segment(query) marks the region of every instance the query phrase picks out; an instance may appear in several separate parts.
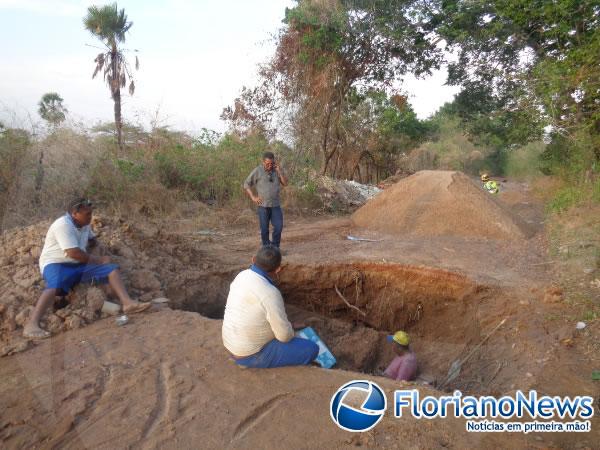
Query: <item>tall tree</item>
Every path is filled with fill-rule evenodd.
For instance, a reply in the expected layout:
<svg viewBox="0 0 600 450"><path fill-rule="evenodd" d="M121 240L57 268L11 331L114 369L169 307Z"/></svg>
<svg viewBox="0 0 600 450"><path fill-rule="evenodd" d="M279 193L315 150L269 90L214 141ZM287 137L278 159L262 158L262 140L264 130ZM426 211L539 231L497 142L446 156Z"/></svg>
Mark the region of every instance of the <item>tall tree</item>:
<svg viewBox="0 0 600 450"><path fill-rule="evenodd" d="M68 112L66 108L63 104L63 98L58 93L50 92L43 95L38 105L39 107L38 112L41 118L45 120L51 127L56 127L66 119L66 113Z"/></svg>
<svg viewBox="0 0 600 450"><path fill-rule="evenodd" d="M449 64L448 83L463 86L460 102L474 106L483 115L489 115L493 111L502 111L505 118L514 119L514 114L504 114L526 111L526 116L533 117L541 112L548 124L552 125L555 132L564 136L573 136L578 129L597 136L600 144L600 115L597 106L600 101L600 79L597 62L600 49L600 7L597 0L453 0L432 0L428 13L428 29L445 41L458 57ZM596 158L600 161L600 145L596 149ZM487 102L479 101L485 97Z"/></svg>
<svg viewBox="0 0 600 450"><path fill-rule="evenodd" d="M118 147L122 149L121 89L125 87L129 81L129 93L133 96L135 86L131 71L123 49L120 45L125 42L126 34L134 23L128 21L124 9L118 10L116 2L115 4L102 6L89 6L87 14L84 18L84 27L107 47L107 51L98 54L95 60L96 66L92 78L102 71L105 80L109 87L114 104L114 113ZM139 69L139 61L136 55L134 68Z"/></svg>
<svg viewBox="0 0 600 450"><path fill-rule="evenodd" d="M276 53L270 63L261 70L262 82L257 89L245 89L232 108L226 109L223 117L233 122L268 123L277 107L288 106L293 116L293 133L297 139L297 146L310 149L321 162L321 172L334 175L341 156L346 164L352 155L339 155L349 149L345 144L352 136L345 124L357 106L356 93L372 87L392 91L393 82L409 71L418 75L427 73L438 65L441 53L433 40L429 39L414 5L417 0L372 0L368 1L348 0L298 0L296 7L286 10L285 26L278 38ZM382 15L394 21L395 29L382 23Z"/></svg>
<svg viewBox="0 0 600 450"><path fill-rule="evenodd" d="M49 92L44 94L38 104L39 107L38 112L41 118L47 122L52 131L56 131L56 129L66 118L67 110L63 103L63 99L57 92ZM44 146L41 146L35 178L36 203L40 203L39 193L42 188L44 176L44 168L43 164L44 156Z"/></svg>

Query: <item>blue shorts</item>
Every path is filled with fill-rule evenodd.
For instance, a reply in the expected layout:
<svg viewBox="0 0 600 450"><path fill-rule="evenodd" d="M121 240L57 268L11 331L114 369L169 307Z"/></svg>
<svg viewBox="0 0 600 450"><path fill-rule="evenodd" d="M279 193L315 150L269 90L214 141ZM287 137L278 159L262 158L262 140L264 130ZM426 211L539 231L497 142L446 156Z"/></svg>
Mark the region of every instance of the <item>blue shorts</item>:
<svg viewBox="0 0 600 450"><path fill-rule="evenodd" d="M107 284L109 274L119 267L115 264L94 264L72 263L53 263L45 266L42 274L46 285L44 289L58 289L59 295L66 295L77 283Z"/></svg>
<svg viewBox="0 0 600 450"><path fill-rule="evenodd" d="M275 339L267 343L257 354L235 360L236 364L252 368L269 368L300 365L308 365L318 356L319 350L318 345L311 341L306 339L294 337L288 342L281 342Z"/></svg>

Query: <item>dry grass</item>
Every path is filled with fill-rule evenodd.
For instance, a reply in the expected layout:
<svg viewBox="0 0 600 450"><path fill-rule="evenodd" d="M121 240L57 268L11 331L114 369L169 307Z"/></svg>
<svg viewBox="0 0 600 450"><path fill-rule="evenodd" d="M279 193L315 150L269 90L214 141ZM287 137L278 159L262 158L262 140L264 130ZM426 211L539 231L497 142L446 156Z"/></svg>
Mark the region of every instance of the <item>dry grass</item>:
<svg viewBox="0 0 600 450"><path fill-rule="evenodd" d="M247 141L231 139L215 144L198 145L192 138L181 133L168 133L162 130L160 136L167 134L169 139L154 139L154 133L142 133L123 152L118 153L112 138L85 130L62 128L47 136L36 138L20 130L8 139L8 134L0 136L0 229L23 226L41 219L61 215L67 202L74 196L87 196L109 213L133 219L140 217L161 217L181 214L178 204L200 199L218 204L225 209L223 223L234 223L240 220L241 212L248 206L241 187L242 180L259 161L255 155L266 143L256 138ZM179 170L175 184L164 181L173 174L169 170Z"/></svg>

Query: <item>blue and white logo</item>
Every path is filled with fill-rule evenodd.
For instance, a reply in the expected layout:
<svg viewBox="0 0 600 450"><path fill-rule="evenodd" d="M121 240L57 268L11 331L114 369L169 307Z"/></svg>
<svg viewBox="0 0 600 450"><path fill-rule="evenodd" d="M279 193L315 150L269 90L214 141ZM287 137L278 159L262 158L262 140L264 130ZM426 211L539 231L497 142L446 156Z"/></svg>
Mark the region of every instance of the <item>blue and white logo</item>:
<svg viewBox="0 0 600 450"><path fill-rule="evenodd" d="M333 421L341 428L347 431L356 432L361 432L370 430L381 420L387 407L387 400L385 395L381 388L375 383L367 380L354 380L339 388L337 392L332 396L330 407L330 413ZM353 392L366 397L359 409L349 405L345 401L349 400L347 397Z"/></svg>

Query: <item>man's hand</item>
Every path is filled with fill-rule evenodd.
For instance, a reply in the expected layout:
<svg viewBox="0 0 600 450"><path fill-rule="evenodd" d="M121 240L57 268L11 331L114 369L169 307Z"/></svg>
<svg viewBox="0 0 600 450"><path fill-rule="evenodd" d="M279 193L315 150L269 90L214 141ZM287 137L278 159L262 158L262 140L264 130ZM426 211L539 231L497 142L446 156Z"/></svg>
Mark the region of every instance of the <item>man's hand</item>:
<svg viewBox="0 0 600 450"><path fill-rule="evenodd" d="M281 170L280 165L276 162L274 162L274 169L280 181L280 182L283 186L287 186L288 182L287 178L283 173Z"/></svg>
<svg viewBox="0 0 600 450"><path fill-rule="evenodd" d="M263 201L261 197L257 196L253 196L252 199L252 200L257 206L261 206L263 203Z"/></svg>

